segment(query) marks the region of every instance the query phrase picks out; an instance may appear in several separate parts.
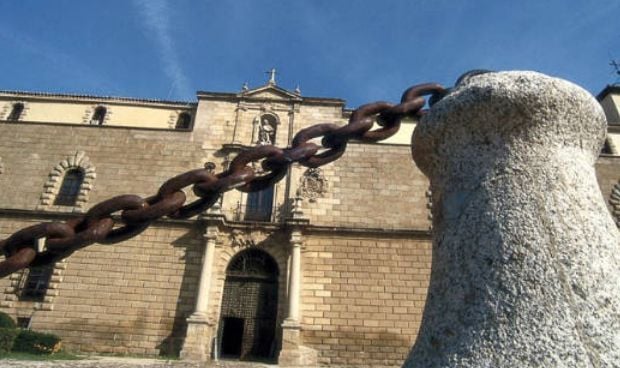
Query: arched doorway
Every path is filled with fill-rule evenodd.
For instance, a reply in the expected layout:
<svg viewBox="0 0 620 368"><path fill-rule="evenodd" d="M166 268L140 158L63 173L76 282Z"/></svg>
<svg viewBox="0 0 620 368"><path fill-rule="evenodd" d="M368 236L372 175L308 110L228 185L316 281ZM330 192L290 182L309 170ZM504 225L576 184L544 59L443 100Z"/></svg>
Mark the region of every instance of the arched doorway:
<svg viewBox="0 0 620 368"><path fill-rule="evenodd" d="M259 249L252 248L241 252L232 259L227 267L219 328L219 349L221 357L246 360L268 360L274 358L276 347L275 338L278 297L278 277L279 273L277 263L270 255Z"/></svg>

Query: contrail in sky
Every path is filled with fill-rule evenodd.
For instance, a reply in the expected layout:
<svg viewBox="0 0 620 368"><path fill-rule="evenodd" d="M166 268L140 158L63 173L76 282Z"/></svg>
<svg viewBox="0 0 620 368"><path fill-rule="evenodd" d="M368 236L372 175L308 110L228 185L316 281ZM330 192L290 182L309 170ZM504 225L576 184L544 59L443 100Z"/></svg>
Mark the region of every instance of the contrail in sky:
<svg viewBox="0 0 620 368"><path fill-rule="evenodd" d="M183 71L175 49L173 40L170 31L170 11L166 0L133 0L133 1L141 16L141 20L146 34L150 37L158 44L158 48L164 68L165 74L171 79L173 88L179 97L188 98L194 94L189 81Z"/></svg>

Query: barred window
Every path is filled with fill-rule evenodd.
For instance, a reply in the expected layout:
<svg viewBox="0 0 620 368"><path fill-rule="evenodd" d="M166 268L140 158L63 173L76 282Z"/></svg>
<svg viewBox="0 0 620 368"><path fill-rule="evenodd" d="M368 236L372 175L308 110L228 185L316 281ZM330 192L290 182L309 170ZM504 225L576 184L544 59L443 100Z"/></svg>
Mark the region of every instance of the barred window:
<svg viewBox="0 0 620 368"><path fill-rule="evenodd" d="M20 118L24 110L24 104L22 103L17 103L13 104L12 109L7 119L7 120L12 121L18 121Z"/></svg>
<svg viewBox="0 0 620 368"><path fill-rule="evenodd" d="M43 301L53 272L53 265L47 265L49 266L33 267L25 271L27 275L21 283L20 288L21 292L19 296L20 300L35 301Z"/></svg>
<svg viewBox="0 0 620 368"><path fill-rule="evenodd" d="M191 124L191 115L188 113L182 112L184 113L179 114L175 127L175 129L180 130L187 130L190 128Z"/></svg>
<svg viewBox="0 0 620 368"><path fill-rule="evenodd" d="M59 191L55 199L54 205L65 206L71 206L75 205L84 177L82 170L78 169L71 169L65 173L65 175Z"/></svg>

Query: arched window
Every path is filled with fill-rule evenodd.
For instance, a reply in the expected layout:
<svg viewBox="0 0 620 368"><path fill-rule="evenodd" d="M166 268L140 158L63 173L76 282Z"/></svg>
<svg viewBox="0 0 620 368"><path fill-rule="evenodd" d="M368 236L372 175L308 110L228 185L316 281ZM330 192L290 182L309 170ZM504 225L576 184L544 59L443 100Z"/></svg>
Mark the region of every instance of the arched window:
<svg viewBox="0 0 620 368"><path fill-rule="evenodd" d="M24 110L24 104L22 103L17 103L13 104L12 109L7 119L7 120L12 121L18 121L20 118Z"/></svg>
<svg viewBox="0 0 620 368"><path fill-rule="evenodd" d="M103 125L107 110L106 108L102 106L98 106L95 110L91 119L90 125Z"/></svg>
<svg viewBox="0 0 620 368"><path fill-rule="evenodd" d="M84 177L83 171L79 169L71 169L65 173L60 189L54 201L54 205L67 206L71 206L75 205Z"/></svg>
<svg viewBox="0 0 620 368"><path fill-rule="evenodd" d="M227 276L245 278L255 278L276 281L279 273L278 267L276 261L269 254L262 250L253 248L251 248L237 254L230 262L226 271Z"/></svg>
<svg viewBox="0 0 620 368"><path fill-rule="evenodd" d="M175 129L180 130L187 130L190 128L191 122L191 115L188 113L184 112L179 114L175 127Z"/></svg>
<svg viewBox="0 0 620 368"><path fill-rule="evenodd" d="M273 202L273 197L274 187L272 186L260 191L248 193L245 216L244 217L245 221L261 221L266 222L271 221Z"/></svg>

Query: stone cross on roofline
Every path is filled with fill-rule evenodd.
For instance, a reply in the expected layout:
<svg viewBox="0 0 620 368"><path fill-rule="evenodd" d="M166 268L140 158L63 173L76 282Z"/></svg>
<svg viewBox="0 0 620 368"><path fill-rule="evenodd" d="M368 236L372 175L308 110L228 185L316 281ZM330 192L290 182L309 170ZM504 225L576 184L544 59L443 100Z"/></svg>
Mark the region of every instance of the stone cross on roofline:
<svg viewBox="0 0 620 368"><path fill-rule="evenodd" d="M270 74L270 78L268 82L269 85L276 85L276 81L275 78L276 74L276 70L277 69L273 68L270 70L265 72L265 73Z"/></svg>

